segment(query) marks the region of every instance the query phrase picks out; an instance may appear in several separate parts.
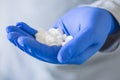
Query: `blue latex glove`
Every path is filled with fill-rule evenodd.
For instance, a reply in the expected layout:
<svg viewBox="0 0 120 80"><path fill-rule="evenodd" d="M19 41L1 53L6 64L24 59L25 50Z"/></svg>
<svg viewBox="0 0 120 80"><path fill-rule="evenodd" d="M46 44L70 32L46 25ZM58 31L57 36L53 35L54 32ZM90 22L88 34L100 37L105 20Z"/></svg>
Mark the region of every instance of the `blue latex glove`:
<svg viewBox="0 0 120 80"><path fill-rule="evenodd" d="M70 11L63 16L54 26L54 28L61 28L64 32L64 33L68 35L72 35L74 37L72 40L62 47L60 46L48 46L39 42L35 40L35 35L37 32L37 31L31 28L31 27L24 23L19 23L15 26L9 26L7 29L8 35L8 39L14 44L22 50L34 57L40 60L51 63L58 64L80 64L86 61L87 60L99 50L103 45L109 34L112 34L115 30L116 32L117 26L115 25L115 21L112 15L107 11L103 9L91 7L79 7Z"/></svg>
<svg viewBox="0 0 120 80"><path fill-rule="evenodd" d="M34 57L40 60L51 63L57 64L59 63L57 59L57 54L61 46L48 46L37 41L36 42L35 35L37 32L38 31L34 29L30 27L30 26L23 22L18 22L16 26L8 26L6 30L8 34L7 36L10 42L12 43L19 48L33 57Z"/></svg>

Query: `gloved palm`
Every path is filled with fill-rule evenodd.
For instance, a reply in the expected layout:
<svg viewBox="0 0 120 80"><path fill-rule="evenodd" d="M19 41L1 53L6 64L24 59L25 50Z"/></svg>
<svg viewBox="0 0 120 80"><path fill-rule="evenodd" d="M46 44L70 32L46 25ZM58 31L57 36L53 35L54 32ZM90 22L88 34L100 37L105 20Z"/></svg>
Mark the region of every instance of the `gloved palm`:
<svg viewBox="0 0 120 80"><path fill-rule="evenodd" d="M57 54L60 48L60 46L48 46L39 42L35 39L35 35L38 31L30 27L30 26L23 22L20 22L15 25L17 26L8 26L7 29L8 37L9 41L19 48L23 51L27 53L33 57L34 57L40 60L51 63L55 63L55 64L59 63L56 56L57 56Z"/></svg>
<svg viewBox="0 0 120 80"><path fill-rule="evenodd" d="M105 41L109 34L112 34L115 30L114 20L111 14L107 11L103 9L96 8L90 7L79 7L70 11L63 16L54 26L54 28L61 28L64 32L65 34L74 36L73 37L73 39L69 42L63 46L48 46L39 42L36 41L34 37L34 35L38 32L27 25L24 23L18 23L15 28L11 26L7 28L8 34L8 39L22 50L26 52L32 56L40 60L47 62L58 64L80 64L84 62L90 58L93 55L102 47L105 42Z"/></svg>

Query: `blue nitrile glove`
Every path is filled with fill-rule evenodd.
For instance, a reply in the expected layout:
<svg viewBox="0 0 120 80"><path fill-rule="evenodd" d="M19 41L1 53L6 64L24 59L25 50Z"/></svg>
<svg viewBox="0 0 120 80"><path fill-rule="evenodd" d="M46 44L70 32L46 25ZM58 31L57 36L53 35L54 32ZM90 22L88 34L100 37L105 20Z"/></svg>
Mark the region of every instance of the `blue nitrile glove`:
<svg viewBox="0 0 120 80"><path fill-rule="evenodd" d="M62 63L75 64L79 64L83 63L96 53L96 52L100 50L101 46L102 47L106 40L108 36L109 35L115 32L118 28L118 26L116 20L111 13L106 10L94 7L84 6L83 7L79 7L72 10L67 13L59 20L58 21L54 26L56 28L60 28L68 35L70 35L74 37L71 41L61 48L59 52L57 57L60 62Z"/></svg>
<svg viewBox="0 0 120 80"><path fill-rule="evenodd" d="M57 54L61 46L48 46L37 41L36 42L35 35L37 32L38 31L32 28L28 25L22 22L18 22L16 26L8 26L6 30L7 30L8 36L9 41L11 42L16 46L25 52L34 57L40 60L51 63L57 64L59 63L57 59Z"/></svg>
<svg viewBox="0 0 120 80"><path fill-rule="evenodd" d="M65 34L73 36L73 39L65 45L63 47L59 46L53 46L51 47L40 43L35 40L34 35L38 32L27 25L24 23L18 23L16 26L16 27L11 26L7 28L8 35L8 39L22 50L26 52L32 56L40 60L45 61L50 63L61 64L80 64L84 62L90 58L93 55L102 47L105 42L105 41L109 34L112 34L118 28L115 25L113 16L107 11L103 9L91 7L79 7L70 11L63 16L54 26L54 28L61 28L64 32Z"/></svg>

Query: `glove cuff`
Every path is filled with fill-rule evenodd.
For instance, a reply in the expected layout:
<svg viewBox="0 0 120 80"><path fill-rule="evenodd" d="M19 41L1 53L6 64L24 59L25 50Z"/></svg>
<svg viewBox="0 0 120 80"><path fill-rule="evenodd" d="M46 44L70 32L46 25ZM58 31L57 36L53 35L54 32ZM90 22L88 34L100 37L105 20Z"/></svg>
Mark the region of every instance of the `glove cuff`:
<svg viewBox="0 0 120 80"><path fill-rule="evenodd" d="M120 38L120 30L119 28L116 32L108 36L108 39L107 37L106 41L102 47L99 51L102 52L112 52L116 50L119 46Z"/></svg>

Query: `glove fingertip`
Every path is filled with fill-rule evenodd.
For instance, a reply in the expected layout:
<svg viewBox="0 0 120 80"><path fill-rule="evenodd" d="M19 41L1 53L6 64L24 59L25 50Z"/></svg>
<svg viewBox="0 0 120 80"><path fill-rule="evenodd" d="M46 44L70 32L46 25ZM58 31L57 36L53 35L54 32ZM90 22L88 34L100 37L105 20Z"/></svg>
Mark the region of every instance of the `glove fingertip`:
<svg viewBox="0 0 120 80"><path fill-rule="evenodd" d="M7 39L11 41L12 39L13 32L7 34Z"/></svg>
<svg viewBox="0 0 120 80"><path fill-rule="evenodd" d="M12 25L11 26L7 26L6 29L7 34L8 33L12 31L14 31L12 30L16 27Z"/></svg>
<svg viewBox="0 0 120 80"><path fill-rule="evenodd" d="M8 33L7 37L9 41L15 45L16 47L17 43L17 39L21 36L24 36L22 34L15 32L12 32Z"/></svg>
<svg viewBox="0 0 120 80"><path fill-rule="evenodd" d="M9 34L8 32L7 38L11 40L15 40L20 36L21 36L23 35L16 32L10 32Z"/></svg>
<svg viewBox="0 0 120 80"><path fill-rule="evenodd" d="M23 22L18 22L16 25L17 27L30 34L33 36L37 33L37 30L36 30L32 28L27 24Z"/></svg>
<svg viewBox="0 0 120 80"><path fill-rule="evenodd" d="M16 25L18 27L23 27L20 25L28 25L26 23L22 22L17 22Z"/></svg>

